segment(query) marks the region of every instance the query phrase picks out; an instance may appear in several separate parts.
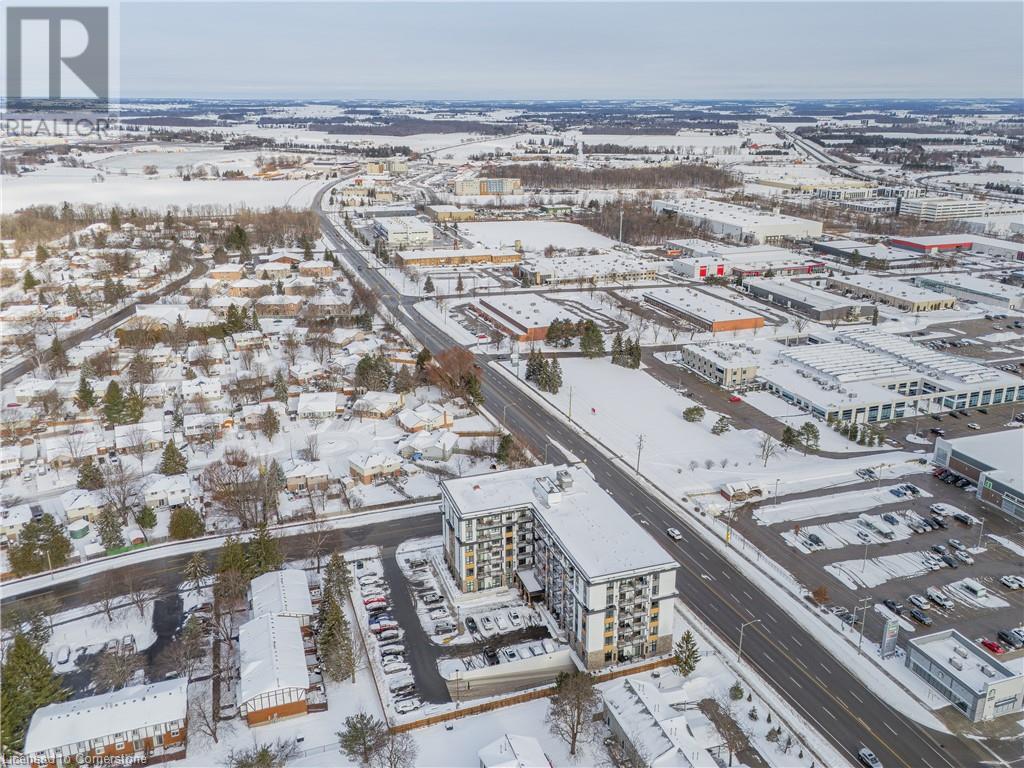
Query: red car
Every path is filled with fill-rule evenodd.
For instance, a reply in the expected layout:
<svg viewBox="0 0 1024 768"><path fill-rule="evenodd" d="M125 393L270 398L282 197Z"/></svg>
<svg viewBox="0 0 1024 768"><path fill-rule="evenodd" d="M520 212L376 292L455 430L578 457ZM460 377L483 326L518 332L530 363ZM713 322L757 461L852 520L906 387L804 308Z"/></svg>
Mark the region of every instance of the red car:
<svg viewBox="0 0 1024 768"><path fill-rule="evenodd" d="M1005 653L1005 649L998 643L994 641L986 639L980 641L982 646L994 654L1000 655Z"/></svg>
<svg viewBox="0 0 1024 768"><path fill-rule="evenodd" d="M729 402L734 403L742 402L742 400L739 396L735 395L729 397Z"/></svg>

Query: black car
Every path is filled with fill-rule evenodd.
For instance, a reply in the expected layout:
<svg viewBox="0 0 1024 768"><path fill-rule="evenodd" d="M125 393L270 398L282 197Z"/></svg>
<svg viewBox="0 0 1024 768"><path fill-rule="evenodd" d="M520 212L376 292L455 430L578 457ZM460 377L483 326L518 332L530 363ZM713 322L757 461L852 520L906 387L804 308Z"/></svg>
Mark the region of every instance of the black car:
<svg viewBox="0 0 1024 768"><path fill-rule="evenodd" d="M891 525L898 525L900 522L899 518L895 515L891 513L887 513L883 515L883 520L887 523Z"/></svg>
<svg viewBox="0 0 1024 768"><path fill-rule="evenodd" d="M931 428L930 433L940 436L942 436L945 434L943 429L941 428Z"/></svg>
<svg viewBox="0 0 1024 768"><path fill-rule="evenodd" d="M933 624L932 619L919 609L915 608L910 610L909 615L916 621L925 626L929 626Z"/></svg>
<svg viewBox="0 0 1024 768"><path fill-rule="evenodd" d="M941 421L942 419L941 415L937 414L932 414L931 417L932 419L937 421Z"/></svg>
<svg viewBox="0 0 1024 768"><path fill-rule="evenodd" d="M986 408L979 408L977 409L978 413L987 415L988 413L988 409Z"/></svg>
<svg viewBox="0 0 1024 768"><path fill-rule="evenodd" d="M954 485L959 488L963 488L970 484L969 480L965 478L959 478Z"/></svg>
<svg viewBox="0 0 1024 768"><path fill-rule="evenodd" d="M465 620L465 625L468 630L472 632L476 632L478 628L475 619L472 617L467 617Z"/></svg>
<svg viewBox="0 0 1024 768"><path fill-rule="evenodd" d="M941 556L947 554L948 550L946 546L941 544L936 544L931 547L932 551Z"/></svg>
<svg viewBox="0 0 1024 768"><path fill-rule="evenodd" d="M810 544L820 547L824 546L824 541L816 534L812 533L807 535L807 539Z"/></svg>
<svg viewBox="0 0 1024 768"><path fill-rule="evenodd" d="M971 526L975 523L974 518L967 514L961 511L959 511L953 514L954 519L966 525Z"/></svg>
<svg viewBox="0 0 1024 768"><path fill-rule="evenodd" d="M969 414L967 410L961 409L957 411L958 414L964 416L968 416Z"/></svg>
<svg viewBox="0 0 1024 768"><path fill-rule="evenodd" d="M943 518L939 516L934 516L930 518L931 522L937 526L942 529L947 529L949 526L948 522Z"/></svg>
<svg viewBox="0 0 1024 768"><path fill-rule="evenodd" d="M941 555L941 560L948 566L952 569L958 569L959 565L956 559L947 554Z"/></svg>
<svg viewBox="0 0 1024 768"><path fill-rule="evenodd" d="M891 599L883 599L883 605L891 611L897 615L902 615L904 609L902 605L896 601Z"/></svg>
<svg viewBox="0 0 1024 768"><path fill-rule="evenodd" d="M493 665L499 663L499 657L497 651L493 647L489 647L484 650L484 654L485 658L489 664Z"/></svg>

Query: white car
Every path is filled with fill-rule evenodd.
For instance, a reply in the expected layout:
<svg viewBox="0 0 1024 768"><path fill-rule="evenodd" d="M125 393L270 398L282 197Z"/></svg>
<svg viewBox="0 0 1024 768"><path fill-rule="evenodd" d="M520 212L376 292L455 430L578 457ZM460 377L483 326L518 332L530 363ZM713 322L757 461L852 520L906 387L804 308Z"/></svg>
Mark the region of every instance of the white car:
<svg viewBox="0 0 1024 768"><path fill-rule="evenodd" d="M496 624L499 631L504 632L509 629L509 623L503 616L499 615L500 616L496 616L494 620Z"/></svg>
<svg viewBox="0 0 1024 768"><path fill-rule="evenodd" d="M865 747L861 747L857 753L858 759L862 764L868 768L882 768L882 763L872 751Z"/></svg>
<svg viewBox="0 0 1024 768"><path fill-rule="evenodd" d="M973 557L966 552L961 550L956 550L953 554L956 558L967 565L971 565L975 562Z"/></svg>
<svg viewBox="0 0 1024 768"><path fill-rule="evenodd" d="M682 540L683 537L680 531L677 528L671 527L666 530L666 534L672 539L677 541Z"/></svg>
<svg viewBox="0 0 1024 768"><path fill-rule="evenodd" d="M480 626L483 631L489 633L494 631L494 623L489 616L482 616L479 621Z"/></svg>
<svg viewBox="0 0 1024 768"><path fill-rule="evenodd" d="M522 626L523 622L521 616L518 611L514 610L510 610L508 615L512 626L518 628Z"/></svg>
<svg viewBox="0 0 1024 768"><path fill-rule="evenodd" d="M411 672L410 671L410 666L405 662L400 663L396 662L397 663L391 663L385 664L383 668L386 675L391 675Z"/></svg>
<svg viewBox="0 0 1024 768"><path fill-rule="evenodd" d="M979 430L982 428L976 423L967 423L967 428L973 430Z"/></svg>
<svg viewBox="0 0 1024 768"><path fill-rule="evenodd" d="M422 705L418 699L405 699L407 700L400 701L395 704L395 712L400 715L409 713L419 709Z"/></svg>
<svg viewBox="0 0 1024 768"><path fill-rule="evenodd" d="M918 608L922 610L927 610L930 606L930 604L926 598L916 594L913 594L908 597L908 601L910 602Z"/></svg>
<svg viewBox="0 0 1024 768"><path fill-rule="evenodd" d="M1009 576L1004 576L1000 578L1000 581L1003 585L1012 590L1020 589L1022 585L1017 577L1011 575Z"/></svg>

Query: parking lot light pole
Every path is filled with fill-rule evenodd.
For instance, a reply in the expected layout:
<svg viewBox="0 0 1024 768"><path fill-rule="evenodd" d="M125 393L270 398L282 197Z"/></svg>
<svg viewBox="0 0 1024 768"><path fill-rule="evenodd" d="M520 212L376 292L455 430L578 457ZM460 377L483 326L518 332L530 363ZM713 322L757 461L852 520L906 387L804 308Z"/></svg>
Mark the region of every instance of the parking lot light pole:
<svg viewBox="0 0 1024 768"><path fill-rule="evenodd" d="M760 619L755 619L741 624L740 635L739 639L737 661L741 660L742 653L742 649L744 633L746 626L758 623L762 623Z"/></svg>
<svg viewBox="0 0 1024 768"><path fill-rule="evenodd" d="M862 574L866 568L866 561L867 557L868 549L870 542L865 542L864 547L864 553L862 561Z"/></svg>
<svg viewBox="0 0 1024 768"><path fill-rule="evenodd" d="M984 529L984 521L983 517L980 521L980 527L977 547L981 549L982 540Z"/></svg>

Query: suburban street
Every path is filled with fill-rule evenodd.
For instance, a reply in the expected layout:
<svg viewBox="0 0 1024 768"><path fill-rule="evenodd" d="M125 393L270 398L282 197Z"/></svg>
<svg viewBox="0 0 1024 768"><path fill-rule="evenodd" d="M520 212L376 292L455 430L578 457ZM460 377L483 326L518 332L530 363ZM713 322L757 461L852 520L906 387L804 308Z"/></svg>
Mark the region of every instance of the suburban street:
<svg viewBox="0 0 1024 768"><path fill-rule="evenodd" d="M856 763L856 752L863 744L871 748L886 766L924 767L973 765L1000 758L978 742L927 730L890 706L850 672L781 608L765 590L741 574L728 560L692 530L687 530L682 541L674 542L663 533L666 528L678 524L680 520L620 463L607 457L588 438L541 407L525 392L488 368L481 357L482 388L487 409L528 445L536 455L554 463L567 461L561 447L586 464L596 479L630 515L643 523L680 564L676 586L681 597L729 646L737 647L742 624L755 618L761 621L747 628L743 647L744 659L771 683L808 720ZM322 220L324 234L336 251L344 254L385 305L433 354L458 343L421 316L412 305L417 299L403 298L335 229L327 214L320 212L321 191L313 203Z"/></svg>

